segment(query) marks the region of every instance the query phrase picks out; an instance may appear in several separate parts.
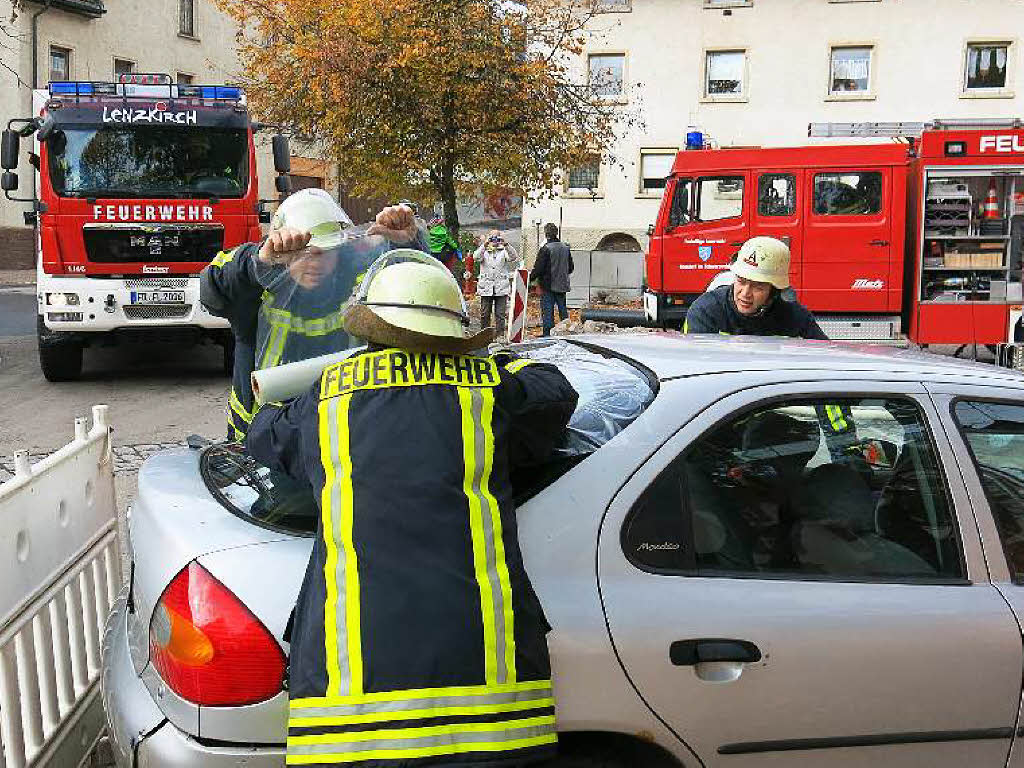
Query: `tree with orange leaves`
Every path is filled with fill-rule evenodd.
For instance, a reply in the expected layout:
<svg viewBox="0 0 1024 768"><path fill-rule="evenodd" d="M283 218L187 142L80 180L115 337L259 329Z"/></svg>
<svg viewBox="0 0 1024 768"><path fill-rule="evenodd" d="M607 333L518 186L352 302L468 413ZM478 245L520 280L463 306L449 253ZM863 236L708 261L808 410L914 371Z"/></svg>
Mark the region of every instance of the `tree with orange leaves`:
<svg viewBox="0 0 1024 768"><path fill-rule="evenodd" d="M241 23L240 52L251 104L258 117L320 142L324 156L338 160L343 179L354 193L442 200L447 225L456 236L459 224L456 203L458 192L476 187L545 190L556 184L560 171L608 150L620 127L636 120L626 108L599 96L601 83L589 80L581 57L594 0L426 0L220 0L219 5Z"/></svg>

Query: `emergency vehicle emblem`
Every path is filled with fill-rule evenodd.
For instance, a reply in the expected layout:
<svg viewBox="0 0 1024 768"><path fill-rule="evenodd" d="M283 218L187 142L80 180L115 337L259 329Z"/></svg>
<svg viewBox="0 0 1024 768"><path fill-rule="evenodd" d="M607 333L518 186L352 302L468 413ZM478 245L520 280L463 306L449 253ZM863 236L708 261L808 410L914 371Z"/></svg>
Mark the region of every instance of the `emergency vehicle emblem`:
<svg viewBox="0 0 1024 768"><path fill-rule="evenodd" d="M705 262L711 258L713 249L712 246L707 245L703 246L698 246L698 255L701 260Z"/></svg>

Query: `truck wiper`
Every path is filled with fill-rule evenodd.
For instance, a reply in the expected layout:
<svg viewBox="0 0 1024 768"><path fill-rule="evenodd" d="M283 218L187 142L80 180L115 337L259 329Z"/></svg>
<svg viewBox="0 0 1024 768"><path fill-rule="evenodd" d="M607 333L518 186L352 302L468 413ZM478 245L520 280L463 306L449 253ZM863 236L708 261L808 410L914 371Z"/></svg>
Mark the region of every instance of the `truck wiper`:
<svg viewBox="0 0 1024 768"><path fill-rule="evenodd" d="M96 187L72 190L69 194L75 197L100 198L156 199L161 198L167 198L180 199L189 197L189 193L178 190L158 190L123 188L103 188Z"/></svg>

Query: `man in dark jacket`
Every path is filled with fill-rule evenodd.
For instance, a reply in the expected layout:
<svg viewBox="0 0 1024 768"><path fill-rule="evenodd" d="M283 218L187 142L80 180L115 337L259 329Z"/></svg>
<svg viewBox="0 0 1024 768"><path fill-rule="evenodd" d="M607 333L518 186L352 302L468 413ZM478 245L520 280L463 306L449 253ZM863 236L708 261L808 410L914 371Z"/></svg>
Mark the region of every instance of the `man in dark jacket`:
<svg viewBox="0 0 1024 768"><path fill-rule="evenodd" d="M828 338L816 321L812 313L795 300L787 301L782 298L782 292L790 288L789 276L790 252L786 244L772 237L754 237L745 242L730 269L734 276L733 283L714 288L698 297L687 310L684 331L691 334L710 333L734 335L779 336L824 340ZM841 459L858 440L850 408L837 405L826 405L818 408L819 422L823 428L829 450L835 460Z"/></svg>
<svg viewBox="0 0 1024 768"><path fill-rule="evenodd" d="M344 319L346 330L370 343L369 349L327 368L310 391L284 405L262 405L250 426L245 445L255 460L313 486L321 509L321 522L295 610L290 643L287 764L341 764L370 768L444 767L517 768L552 758L557 741L544 613L528 579L519 547L510 469L543 461L559 441L578 400L576 392L556 366L522 359L474 354L494 336L491 328L466 338L469 317L455 278L436 259L404 249L386 254L371 267Z"/></svg>
<svg viewBox="0 0 1024 768"><path fill-rule="evenodd" d="M255 407L250 377L253 371L339 351L355 345L342 327L342 309L363 274L378 256L398 243L426 248L425 238L417 231L413 210L401 205L384 208L371 230L379 235L349 239L345 234L353 225L343 209L322 189L304 189L288 197L276 211L269 236L261 243L248 243L218 254L200 274L200 295L202 303L212 314L229 319L235 339L232 387L227 408L229 439L243 439Z"/></svg>
<svg viewBox="0 0 1024 768"><path fill-rule="evenodd" d="M566 295L570 288L569 275L573 272L574 266L569 246L560 241L557 225L548 222L545 226L546 244L539 249L535 263L530 275L530 281L537 280L542 290L541 301L543 335L548 336L554 324L554 306L558 307L560 321L568 318L566 303Z"/></svg>
<svg viewBox="0 0 1024 768"><path fill-rule="evenodd" d="M790 251L783 242L771 237L755 237L745 242L731 268L734 278L732 283L715 288L698 297L688 309L684 329L686 333L719 333L743 335L787 336L823 340L828 338L818 325L812 313L796 301L782 300L782 292L790 287L789 278Z"/></svg>

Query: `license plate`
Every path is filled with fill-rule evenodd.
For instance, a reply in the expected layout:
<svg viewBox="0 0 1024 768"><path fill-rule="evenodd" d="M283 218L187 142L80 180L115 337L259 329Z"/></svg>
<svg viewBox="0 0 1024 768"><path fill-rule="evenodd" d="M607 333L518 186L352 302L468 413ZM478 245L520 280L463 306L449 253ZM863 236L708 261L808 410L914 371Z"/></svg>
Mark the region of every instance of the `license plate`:
<svg viewBox="0 0 1024 768"><path fill-rule="evenodd" d="M130 304L185 304L185 295L184 291L165 291L158 290L154 291L132 291Z"/></svg>

